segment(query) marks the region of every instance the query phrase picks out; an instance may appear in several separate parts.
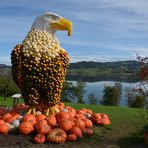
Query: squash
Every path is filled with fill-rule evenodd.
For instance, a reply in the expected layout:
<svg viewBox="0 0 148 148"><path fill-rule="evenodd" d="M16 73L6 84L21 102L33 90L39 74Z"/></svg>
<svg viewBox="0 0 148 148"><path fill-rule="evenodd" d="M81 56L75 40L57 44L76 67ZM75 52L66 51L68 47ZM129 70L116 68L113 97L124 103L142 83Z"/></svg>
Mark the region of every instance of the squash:
<svg viewBox="0 0 148 148"><path fill-rule="evenodd" d="M11 123L15 120L19 118L21 116L19 114L15 114L9 117L5 120L7 123Z"/></svg>
<svg viewBox="0 0 148 148"><path fill-rule="evenodd" d="M105 118L102 118L100 124L105 125L110 125L110 120Z"/></svg>
<svg viewBox="0 0 148 148"><path fill-rule="evenodd" d="M3 134L7 134L9 130L9 126L5 123L1 124L0 125L0 133Z"/></svg>
<svg viewBox="0 0 148 148"><path fill-rule="evenodd" d="M52 127L54 127L56 125L57 121L55 116L53 115L49 115L46 119L48 124Z"/></svg>
<svg viewBox="0 0 148 148"><path fill-rule="evenodd" d="M3 120L5 120L10 117L13 116L9 113L5 113L2 117Z"/></svg>
<svg viewBox="0 0 148 148"><path fill-rule="evenodd" d="M88 119L84 119L86 120L83 120L85 124L86 129L87 128L91 128L93 125L92 121Z"/></svg>
<svg viewBox="0 0 148 148"><path fill-rule="evenodd" d="M80 113L78 114L76 114L76 118L82 119L82 120L86 119L85 115Z"/></svg>
<svg viewBox="0 0 148 148"><path fill-rule="evenodd" d="M85 127L85 122L82 120L78 118L78 120L77 118L74 122L74 125L82 129L86 128Z"/></svg>
<svg viewBox="0 0 148 148"><path fill-rule="evenodd" d="M82 139L82 130L78 127L75 126L70 129L70 134L74 134L78 137L81 137Z"/></svg>
<svg viewBox="0 0 148 148"><path fill-rule="evenodd" d="M23 118L23 122L29 122L34 126L36 123L37 122L35 116L31 114L26 114Z"/></svg>
<svg viewBox="0 0 148 148"><path fill-rule="evenodd" d="M0 119L0 124L4 124L6 122L2 119Z"/></svg>
<svg viewBox="0 0 148 148"><path fill-rule="evenodd" d="M88 135L90 138L93 134L93 129L89 128L85 128L84 130L83 128L83 133Z"/></svg>
<svg viewBox="0 0 148 148"><path fill-rule="evenodd" d="M28 121L24 121L26 122L22 122L19 126L19 132L22 134L26 134L24 135L31 133L33 130L34 132L34 129L32 123Z"/></svg>
<svg viewBox="0 0 148 148"><path fill-rule="evenodd" d="M65 131L61 129L57 128L58 129L54 129L48 132L47 137L47 141L53 143L64 143L66 140L67 136Z"/></svg>
<svg viewBox="0 0 148 148"><path fill-rule="evenodd" d="M67 136L66 141L76 141L77 140L77 136L75 134L71 134Z"/></svg>
<svg viewBox="0 0 148 148"><path fill-rule="evenodd" d="M37 115L35 117L37 122L40 120L46 119L46 116L42 114Z"/></svg>
<svg viewBox="0 0 148 148"><path fill-rule="evenodd" d="M59 123L59 127L65 131L68 131L73 127L74 123L70 120L66 119L62 119Z"/></svg>
<svg viewBox="0 0 148 148"><path fill-rule="evenodd" d="M43 144L45 141L45 135L39 134L38 134L34 137L33 141L37 144Z"/></svg>
<svg viewBox="0 0 148 148"><path fill-rule="evenodd" d="M48 125L43 125L43 126L37 129L38 133L44 135L48 133L51 129L52 128Z"/></svg>
<svg viewBox="0 0 148 148"><path fill-rule="evenodd" d="M16 128L12 125L8 123L6 123L8 126L10 131L14 131Z"/></svg>
<svg viewBox="0 0 148 148"><path fill-rule="evenodd" d="M92 120L94 123L98 123L102 118L101 114L100 113L96 113L92 115Z"/></svg>
<svg viewBox="0 0 148 148"><path fill-rule="evenodd" d="M47 125L47 121L45 120L39 120L35 125L35 127L37 130L42 127L46 125Z"/></svg>
<svg viewBox="0 0 148 148"><path fill-rule="evenodd" d="M62 119L70 119L70 116L68 112L61 112L57 114L56 113L56 118L58 122Z"/></svg>
<svg viewBox="0 0 148 148"><path fill-rule="evenodd" d="M11 124L15 127L18 128L20 124L20 121L16 119L14 120L13 120Z"/></svg>

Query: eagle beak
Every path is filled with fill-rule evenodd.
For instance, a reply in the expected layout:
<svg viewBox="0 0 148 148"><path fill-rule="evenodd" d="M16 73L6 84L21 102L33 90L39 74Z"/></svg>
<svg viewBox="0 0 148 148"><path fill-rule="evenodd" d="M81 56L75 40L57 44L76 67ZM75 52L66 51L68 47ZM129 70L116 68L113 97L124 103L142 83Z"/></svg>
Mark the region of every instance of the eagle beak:
<svg viewBox="0 0 148 148"><path fill-rule="evenodd" d="M72 34L72 22L71 21L64 18L59 18L57 22L56 23L52 23L51 26L51 28L59 30L67 30L68 32L68 36L71 36Z"/></svg>

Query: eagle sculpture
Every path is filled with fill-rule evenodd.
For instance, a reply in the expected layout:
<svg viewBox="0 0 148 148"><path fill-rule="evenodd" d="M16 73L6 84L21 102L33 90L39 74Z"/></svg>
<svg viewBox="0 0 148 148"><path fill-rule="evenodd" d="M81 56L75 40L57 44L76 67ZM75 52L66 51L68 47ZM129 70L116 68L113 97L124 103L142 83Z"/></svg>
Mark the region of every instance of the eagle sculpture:
<svg viewBox="0 0 148 148"><path fill-rule="evenodd" d="M12 72L13 78L18 87L20 88L25 104L29 106L28 114L32 113L36 115L36 108L39 106L46 106L46 115L48 115L51 108L60 102L60 98L61 92L65 78L66 73L69 63L69 57L66 51L61 47L59 42L55 36L55 32L58 30L64 30L68 31L69 37L72 33L72 22L54 13L44 13L44 14L37 17L33 23L32 27L23 41L14 48L11 54Z"/></svg>

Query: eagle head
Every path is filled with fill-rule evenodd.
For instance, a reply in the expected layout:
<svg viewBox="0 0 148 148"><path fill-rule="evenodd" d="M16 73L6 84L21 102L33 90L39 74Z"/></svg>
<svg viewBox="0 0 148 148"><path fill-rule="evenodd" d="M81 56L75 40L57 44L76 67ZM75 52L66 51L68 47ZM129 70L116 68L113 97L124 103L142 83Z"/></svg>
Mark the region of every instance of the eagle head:
<svg viewBox="0 0 148 148"><path fill-rule="evenodd" d="M45 13L37 17L33 23L32 28L33 29L37 29L42 31L46 31L51 34L54 35L57 30L61 30L65 31L64 30L68 31L68 36L71 36L72 34L72 22L54 13L48 12L46 13Z"/></svg>

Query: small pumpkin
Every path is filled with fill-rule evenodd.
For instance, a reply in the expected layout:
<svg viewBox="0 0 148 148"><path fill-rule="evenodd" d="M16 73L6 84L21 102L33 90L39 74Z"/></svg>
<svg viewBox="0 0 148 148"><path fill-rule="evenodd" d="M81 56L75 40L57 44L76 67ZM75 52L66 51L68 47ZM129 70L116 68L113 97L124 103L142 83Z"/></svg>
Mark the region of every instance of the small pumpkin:
<svg viewBox="0 0 148 148"><path fill-rule="evenodd" d="M35 116L31 114L26 114L23 118L23 122L29 122L34 126L36 123L37 122Z"/></svg>
<svg viewBox="0 0 148 148"><path fill-rule="evenodd" d="M44 126L45 125L47 125L47 121L45 120L40 120L35 124L35 128L38 129Z"/></svg>
<svg viewBox="0 0 148 148"><path fill-rule="evenodd" d="M42 114L37 115L35 117L37 122L40 120L46 119L46 116Z"/></svg>
<svg viewBox="0 0 148 148"><path fill-rule="evenodd" d="M74 134L78 137L81 137L82 139L82 130L78 127L75 126L70 129L70 134Z"/></svg>
<svg viewBox="0 0 148 148"><path fill-rule="evenodd" d="M74 123L70 120L66 119L62 119L59 123L59 127L65 131L67 131L71 129L73 127Z"/></svg>
<svg viewBox="0 0 148 148"><path fill-rule="evenodd" d="M12 125L8 123L6 123L8 126L10 131L14 131L16 128Z"/></svg>
<svg viewBox="0 0 148 148"><path fill-rule="evenodd" d="M85 127L85 122L82 120L78 118L78 120L77 118L74 122L74 125L82 129L86 128Z"/></svg>
<svg viewBox="0 0 148 148"><path fill-rule="evenodd" d="M52 127L54 127L56 125L57 121L55 116L53 115L49 115L46 119L48 124Z"/></svg>
<svg viewBox="0 0 148 148"><path fill-rule="evenodd" d="M92 115L92 113L93 113L91 109L87 109L87 113Z"/></svg>
<svg viewBox="0 0 148 148"><path fill-rule="evenodd" d="M45 135L39 134L37 134L34 138L34 140L33 141L37 144L43 144L45 141Z"/></svg>
<svg viewBox="0 0 148 148"><path fill-rule="evenodd" d="M110 120L105 118L102 118L100 124L105 125L110 125Z"/></svg>
<svg viewBox="0 0 148 148"><path fill-rule="evenodd" d="M85 115L80 113L81 114L76 114L76 118L82 119L82 120L86 119Z"/></svg>
<svg viewBox="0 0 148 148"><path fill-rule="evenodd" d="M56 113L56 118L58 122L62 119L70 119L70 116L68 112L61 112L57 114Z"/></svg>
<svg viewBox="0 0 148 148"><path fill-rule="evenodd" d="M93 134L93 129L89 128L85 128L84 130L83 128L83 133L86 134L91 137Z"/></svg>
<svg viewBox="0 0 148 148"><path fill-rule="evenodd" d="M57 143L64 143L66 140L67 136L65 131L61 129L57 128L58 129L54 129L48 132L47 136L47 140L48 142Z"/></svg>
<svg viewBox="0 0 148 148"><path fill-rule="evenodd" d="M76 141L77 140L77 136L75 134L71 134L67 136L66 141Z"/></svg>
<svg viewBox="0 0 148 148"><path fill-rule="evenodd" d="M37 129L39 134L45 135L46 134L51 130L51 128L48 124L46 125L45 125Z"/></svg>
<svg viewBox="0 0 148 148"><path fill-rule="evenodd" d="M108 115L106 114L101 113L101 115L100 113L101 117L105 119L109 119Z"/></svg>
<svg viewBox="0 0 148 148"><path fill-rule="evenodd" d="M9 131L9 126L5 123L1 124L0 125L0 133L3 134L7 134Z"/></svg>
<svg viewBox="0 0 148 148"><path fill-rule="evenodd" d="M0 124L4 124L6 122L2 119L0 119Z"/></svg>
<svg viewBox="0 0 148 148"><path fill-rule="evenodd" d="M15 127L18 128L20 124L20 121L16 119L14 120L13 120L11 124Z"/></svg>
<svg viewBox="0 0 148 148"><path fill-rule="evenodd" d="M25 121L26 122L22 122L19 126L19 132L22 134L28 134L32 132L33 130L34 132L33 124L32 126L31 122Z"/></svg>
<svg viewBox="0 0 148 148"><path fill-rule="evenodd" d="M85 119L84 121L86 129L87 128L91 128L93 125L92 121L88 119Z"/></svg>
<svg viewBox="0 0 148 148"><path fill-rule="evenodd" d="M11 123L15 120L19 118L21 116L19 114L15 114L9 117L5 120L7 123Z"/></svg>
<svg viewBox="0 0 148 148"><path fill-rule="evenodd" d="M10 117L13 116L9 113L5 113L2 117L3 120L5 120Z"/></svg>
<svg viewBox="0 0 148 148"><path fill-rule="evenodd" d="M100 113L96 113L92 115L92 120L94 123L98 123L102 118L101 114Z"/></svg>

